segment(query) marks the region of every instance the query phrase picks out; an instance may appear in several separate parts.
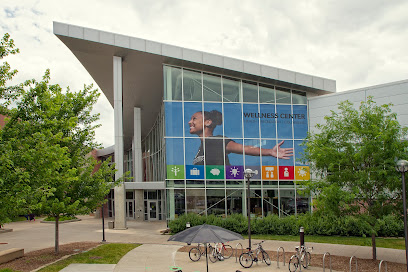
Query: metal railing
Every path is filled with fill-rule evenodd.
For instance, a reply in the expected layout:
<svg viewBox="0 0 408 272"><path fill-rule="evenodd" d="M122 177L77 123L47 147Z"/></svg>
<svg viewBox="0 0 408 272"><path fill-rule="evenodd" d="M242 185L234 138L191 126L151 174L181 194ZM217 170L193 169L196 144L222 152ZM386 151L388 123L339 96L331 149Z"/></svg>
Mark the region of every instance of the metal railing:
<svg viewBox="0 0 408 272"><path fill-rule="evenodd" d="M325 258L328 254L329 258L329 264L330 272L332 272L331 258L331 254L329 252L325 252L327 253L324 253L323 258L323 272L325 272Z"/></svg>
<svg viewBox="0 0 408 272"><path fill-rule="evenodd" d="M277 266L279 269L279 255L280 249L282 249L283 257L283 266L285 266L285 251L283 247L279 247L277 250Z"/></svg>
<svg viewBox="0 0 408 272"><path fill-rule="evenodd" d="M379 264L379 272L381 272L382 265L384 262L385 266L385 271L387 272L388 271L387 268L387 262L383 260L381 260Z"/></svg>
<svg viewBox="0 0 408 272"><path fill-rule="evenodd" d="M238 258L238 245L242 246L241 247L242 252L243 254L243 247L241 243L240 243L236 244L235 252L236 261L237 263Z"/></svg>
<svg viewBox="0 0 408 272"><path fill-rule="evenodd" d="M351 272L352 270L352 261L354 257L355 260L356 268L356 272L358 272L358 268L357 259L355 256L352 256L350 259L349 266L350 270L349 271Z"/></svg>

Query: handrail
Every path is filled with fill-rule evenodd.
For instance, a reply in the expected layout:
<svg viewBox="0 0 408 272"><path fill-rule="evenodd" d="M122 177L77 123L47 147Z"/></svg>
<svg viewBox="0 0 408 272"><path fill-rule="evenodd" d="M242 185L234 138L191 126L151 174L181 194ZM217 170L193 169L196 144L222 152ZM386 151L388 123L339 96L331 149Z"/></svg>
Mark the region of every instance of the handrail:
<svg viewBox="0 0 408 272"><path fill-rule="evenodd" d="M387 262L383 260L381 260L379 264L379 272L381 272L381 268L383 263L385 264L385 271L387 272L388 271L387 266Z"/></svg>
<svg viewBox="0 0 408 272"><path fill-rule="evenodd" d="M325 252L327 253L324 253L323 258L323 272L325 272L325 258L327 254L329 257L329 264L330 272L332 272L331 258L331 254L329 252Z"/></svg>
<svg viewBox="0 0 408 272"><path fill-rule="evenodd" d="M241 247L241 248L243 254L243 245L241 243L237 243L236 246L235 251L236 259L236 263L238 259L238 245L242 246Z"/></svg>
<svg viewBox="0 0 408 272"><path fill-rule="evenodd" d="M352 271L352 267L351 269L352 265L352 261L354 257L355 258L356 268L356 272L358 272L357 258L354 256L353 255L350 259L349 268L350 268L350 272Z"/></svg>
<svg viewBox="0 0 408 272"><path fill-rule="evenodd" d="M283 247L279 247L277 250L277 266L279 269L279 254L281 248L283 252L283 264L285 267L285 251Z"/></svg>

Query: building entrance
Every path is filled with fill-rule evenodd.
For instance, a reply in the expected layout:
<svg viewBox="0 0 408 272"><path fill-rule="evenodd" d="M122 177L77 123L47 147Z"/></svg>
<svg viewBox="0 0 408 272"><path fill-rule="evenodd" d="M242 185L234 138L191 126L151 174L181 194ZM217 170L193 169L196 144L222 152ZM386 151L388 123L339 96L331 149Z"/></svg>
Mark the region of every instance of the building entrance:
<svg viewBox="0 0 408 272"><path fill-rule="evenodd" d="M134 200L126 200L126 215L127 219L134 219Z"/></svg>
<svg viewBox="0 0 408 272"><path fill-rule="evenodd" d="M151 221L158 220L158 201L156 200L149 200L148 203L148 220Z"/></svg>

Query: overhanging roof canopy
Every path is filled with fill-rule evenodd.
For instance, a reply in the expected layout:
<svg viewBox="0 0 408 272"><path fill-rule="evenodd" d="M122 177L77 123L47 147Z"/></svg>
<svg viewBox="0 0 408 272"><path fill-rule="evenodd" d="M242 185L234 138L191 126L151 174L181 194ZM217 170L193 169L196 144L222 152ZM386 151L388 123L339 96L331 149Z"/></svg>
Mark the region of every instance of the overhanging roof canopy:
<svg viewBox="0 0 408 272"><path fill-rule="evenodd" d="M139 107L142 111L142 139L149 132L155 121L163 100L163 76L162 68L163 64L176 65L204 71L282 86L311 92L319 95L336 92L336 84L334 80L308 75L287 70L194 50L127 36L62 23L54 22L53 29L54 33L72 52L90 74L113 106L113 56L119 56L123 58L123 111L124 145L126 150L131 147L133 132L133 107Z"/></svg>

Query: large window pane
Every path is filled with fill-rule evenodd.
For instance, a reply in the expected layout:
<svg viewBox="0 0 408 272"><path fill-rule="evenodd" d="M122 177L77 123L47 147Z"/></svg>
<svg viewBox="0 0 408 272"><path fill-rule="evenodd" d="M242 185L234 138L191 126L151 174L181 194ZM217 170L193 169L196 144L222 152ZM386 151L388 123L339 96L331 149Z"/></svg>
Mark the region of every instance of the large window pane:
<svg viewBox="0 0 408 272"><path fill-rule="evenodd" d="M167 165L184 165L183 146L183 139L181 138L167 138L166 141L166 155Z"/></svg>
<svg viewBox="0 0 408 272"><path fill-rule="evenodd" d="M291 93L289 89L284 88L280 87L276 87L276 103L283 104L291 104Z"/></svg>
<svg viewBox="0 0 408 272"><path fill-rule="evenodd" d="M296 203L297 213L308 213L310 210L310 204L309 197L304 195L300 192L299 191L296 199Z"/></svg>
<svg viewBox="0 0 408 272"><path fill-rule="evenodd" d="M216 76L205 74L203 74L203 85L204 83L203 89L204 101L222 101L221 86L221 78L220 76Z"/></svg>
<svg viewBox="0 0 408 272"><path fill-rule="evenodd" d="M262 103L275 103L275 92L274 87L270 86L272 87L262 86L260 83L259 88L259 102Z"/></svg>
<svg viewBox="0 0 408 272"><path fill-rule="evenodd" d="M244 137L247 138L259 138L259 122L258 105L256 104L244 104L243 106L244 126Z"/></svg>
<svg viewBox="0 0 408 272"><path fill-rule="evenodd" d="M187 70L183 70L183 85L184 101L202 101L202 82L201 73Z"/></svg>
<svg viewBox="0 0 408 272"><path fill-rule="evenodd" d="M224 126L225 136L228 137L242 138L242 111L241 104L235 103L225 103L224 105L223 103L224 109Z"/></svg>
<svg viewBox="0 0 408 272"><path fill-rule="evenodd" d="M258 103L258 86L253 84L247 83L243 83L243 101L246 102Z"/></svg>
<svg viewBox="0 0 408 272"><path fill-rule="evenodd" d="M272 139L276 138L276 124L278 117L276 113L275 106L274 104L269 105L267 104L261 104L260 107L260 111L261 133L261 137L264 138L272 138Z"/></svg>
<svg viewBox="0 0 408 272"><path fill-rule="evenodd" d="M207 214L213 214L219 216L225 217L225 190L223 189L207 189L207 205L208 211L207 209Z"/></svg>
<svg viewBox="0 0 408 272"><path fill-rule="evenodd" d="M223 92L224 102L238 102L242 101L241 97L240 88L240 81L234 80L229 79L224 77L223 80Z"/></svg>
<svg viewBox="0 0 408 272"><path fill-rule="evenodd" d="M292 117L291 106L289 105L276 105L277 112L278 116L277 129L279 139L280 138L287 139L291 139L293 138L292 129Z"/></svg>
<svg viewBox="0 0 408 272"><path fill-rule="evenodd" d="M180 68L170 67L168 66L164 66L163 72L164 82L164 99L167 100L182 100L182 86L181 75L182 73Z"/></svg>
<svg viewBox="0 0 408 272"><path fill-rule="evenodd" d="M202 113L203 109L202 108L202 103L194 102L186 102L188 103L184 103L184 129L185 137L198 137L196 136L200 134L200 131L202 134L203 127L204 117Z"/></svg>
<svg viewBox="0 0 408 272"><path fill-rule="evenodd" d="M214 126L213 135L211 136L218 136L222 137L223 131L223 123L222 104L220 103L205 103L204 106L204 120L211 120L212 123L211 126ZM219 121L220 122L222 123L220 125Z"/></svg>
<svg viewBox="0 0 408 272"><path fill-rule="evenodd" d="M206 207L205 198L205 190L201 189L188 189L186 198L187 204L187 213L191 213L190 212L194 213L199 214L204 212Z"/></svg>
<svg viewBox="0 0 408 272"><path fill-rule="evenodd" d="M294 189L292 190L280 190L280 200L281 216L292 215L290 214L295 214L295 194Z"/></svg>
<svg viewBox="0 0 408 272"><path fill-rule="evenodd" d="M167 201L168 217L171 221L172 220L185 213L185 190L183 189L167 189ZM145 202L145 207L147 207L147 205Z"/></svg>
<svg viewBox="0 0 408 272"><path fill-rule="evenodd" d="M182 107L182 103L180 102L165 102L165 120L166 120L165 124L166 132L165 130L166 136L175 137L183 137L183 122Z"/></svg>
<svg viewBox="0 0 408 272"><path fill-rule="evenodd" d="M228 215L235 214L242 214L242 209L244 205L243 204L245 200L245 198L243 198L243 190L241 189L236 189L234 190L226 190L227 200L227 211Z"/></svg>
<svg viewBox="0 0 408 272"><path fill-rule="evenodd" d="M264 212L264 216L273 215L279 215L279 207L278 194L278 190L264 190L263 205Z"/></svg>
<svg viewBox="0 0 408 272"><path fill-rule="evenodd" d="M307 111L307 106L305 105L294 105L293 108L293 118L294 134L294 138L297 139L302 139L306 138L308 130Z"/></svg>
<svg viewBox="0 0 408 272"><path fill-rule="evenodd" d="M307 104L307 99L306 94L307 93L303 92L292 90L292 98L293 104Z"/></svg>

